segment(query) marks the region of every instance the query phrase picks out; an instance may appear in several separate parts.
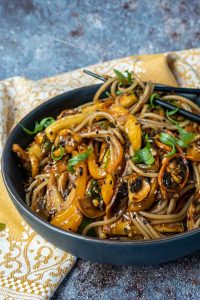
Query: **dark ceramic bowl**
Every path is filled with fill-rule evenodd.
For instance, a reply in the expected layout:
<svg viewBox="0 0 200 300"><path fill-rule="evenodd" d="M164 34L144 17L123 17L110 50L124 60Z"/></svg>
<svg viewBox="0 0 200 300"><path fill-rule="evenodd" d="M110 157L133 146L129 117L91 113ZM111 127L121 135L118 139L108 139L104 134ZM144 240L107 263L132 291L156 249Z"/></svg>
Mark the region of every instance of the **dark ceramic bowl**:
<svg viewBox="0 0 200 300"><path fill-rule="evenodd" d="M25 195L23 184L25 177L23 170L19 166L17 161L11 150L13 143L19 143L23 148L29 144L33 137L25 134L18 125L16 126L9 136L3 152L2 161L2 171L5 184L12 200L14 204L24 219L31 225L33 229L50 242L56 246L78 257L86 259L100 263L104 263L116 265L138 265L157 264L167 262L187 255L199 249L200 249L200 230L195 230L174 236L175 237L152 241L124 242L103 240L87 237L74 233L64 231L50 224L31 211L24 201ZM55 117L63 110L67 108L72 108L92 100L94 94L99 87L99 84L78 89L65 93L50 100L41 105L28 114L21 122L26 127L31 128L36 121L49 116Z"/></svg>

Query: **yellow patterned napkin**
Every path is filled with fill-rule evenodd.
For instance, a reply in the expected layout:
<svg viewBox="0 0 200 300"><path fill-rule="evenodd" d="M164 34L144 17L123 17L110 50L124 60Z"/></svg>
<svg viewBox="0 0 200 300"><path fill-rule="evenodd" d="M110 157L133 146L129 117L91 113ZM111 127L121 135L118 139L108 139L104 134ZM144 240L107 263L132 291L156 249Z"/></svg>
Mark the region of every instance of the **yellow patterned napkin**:
<svg viewBox="0 0 200 300"><path fill-rule="evenodd" d="M30 228L22 219L14 207L7 194L1 178L0 179L0 222L6 223L6 229L0 232L0 300L5 300L9 299L16 300L21 299L26 300L33 299L35 300L48 299L63 278L69 271L72 267L75 261L74 257L56 248L41 237ZM8 133L14 125L18 121L32 109L46 100L71 89L97 83L97 80L87 76L80 69L72 72L49 78L37 81L31 81L22 77L15 77L0 82L0 155ZM195 87L199 86L200 60L200 49L194 49L181 52L140 56L133 56L112 61L89 67L91 71L104 74L112 74L112 69L115 68L121 70L133 70L144 80L150 80L170 85L178 85Z"/></svg>

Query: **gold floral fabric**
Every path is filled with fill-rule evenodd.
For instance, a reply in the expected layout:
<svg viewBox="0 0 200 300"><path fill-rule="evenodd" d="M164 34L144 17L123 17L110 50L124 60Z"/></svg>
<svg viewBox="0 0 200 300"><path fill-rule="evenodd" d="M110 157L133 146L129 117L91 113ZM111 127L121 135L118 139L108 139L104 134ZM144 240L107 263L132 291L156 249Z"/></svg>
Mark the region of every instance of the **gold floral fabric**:
<svg viewBox="0 0 200 300"><path fill-rule="evenodd" d="M0 232L0 300L16 300L20 299L27 300L32 299L37 300L48 299L65 275L70 271L75 261L75 257L56 248L41 237L30 228L21 217L14 207L6 191L1 177L0 180L0 222L6 224L6 229ZM0 82L0 156L8 134L13 126L32 109L47 100L57 95L72 89L92 84L98 83L99 81L86 75L80 69L74 71L37 81L32 81L22 77L14 77ZM190 87L200 87L200 49L192 49L179 52L161 54L138 56L132 56L111 61L88 67L89 70L102 74L112 74L112 69L115 68L122 71L127 70L133 70L144 80L150 80L161 83L175 86L178 85Z"/></svg>

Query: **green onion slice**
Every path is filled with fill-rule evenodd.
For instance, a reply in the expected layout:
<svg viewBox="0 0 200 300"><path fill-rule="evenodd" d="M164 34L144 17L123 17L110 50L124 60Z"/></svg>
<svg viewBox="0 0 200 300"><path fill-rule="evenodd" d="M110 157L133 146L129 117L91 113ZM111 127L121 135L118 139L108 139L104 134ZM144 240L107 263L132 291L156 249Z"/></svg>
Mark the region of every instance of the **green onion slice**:
<svg viewBox="0 0 200 300"><path fill-rule="evenodd" d="M146 165L150 165L154 163L155 160L151 152L150 142L148 140L146 144L146 145L143 149L136 151L133 157L132 158L133 162L136 163L145 163ZM148 138L147 134L145 137L145 140L149 139Z"/></svg>
<svg viewBox="0 0 200 300"><path fill-rule="evenodd" d="M176 152L176 139L172 136L166 133L160 133L160 141L165 144L171 147L172 147L172 151L171 151L165 156L167 157L175 154Z"/></svg>
<svg viewBox="0 0 200 300"><path fill-rule="evenodd" d="M195 133L189 132L182 128L178 125L177 124L177 129L179 132L181 139L179 140L177 140L177 144L182 147L188 147L188 145L192 142L196 135Z"/></svg>
<svg viewBox="0 0 200 300"><path fill-rule="evenodd" d="M179 122L171 118L171 116L178 112L179 108L178 106L177 108L171 111L168 111L167 109L166 113L167 119L176 125L180 123Z"/></svg>
<svg viewBox="0 0 200 300"><path fill-rule="evenodd" d="M60 145L59 144L60 154L59 156L55 156L53 152L54 152L55 148L54 144L53 146L52 144L51 153L51 158L55 161L59 161L61 158L62 160L62 158L64 154L64 148Z"/></svg>
<svg viewBox="0 0 200 300"><path fill-rule="evenodd" d="M77 155L78 156L75 156L68 160L67 168L69 172L74 173L75 171L73 167L74 166L83 161L87 159L93 151L93 148L91 147L89 147L87 151Z"/></svg>
<svg viewBox="0 0 200 300"><path fill-rule="evenodd" d="M113 69L113 70L119 81L123 84L131 84L133 83L132 79L131 74L129 71L125 71L126 75L125 75L121 72L119 70Z"/></svg>
<svg viewBox="0 0 200 300"><path fill-rule="evenodd" d="M49 117L42 119L40 122L36 121L35 126L33 131L30 130L25 127L20 123L17 124L23 129L23 131L30 135L33 135L41 131L45 128L46 128L50 125L55 122L55 119L52 117Z"/></svg>
<svg viewBox="0 0 200 300"><path fill-rule="evenodd" d="M178 132L179 130L180 139L177 138L170 135L166 133L160 133L160 141L165 144L171 147L172 147L172 151L167 154L166 156L170 156L175 154L176 152L176 145L178 145L183 148L187 148L188 146L192 141L196 135L195 133L189 132L182 128L178 125L176 125Z"/></svg>

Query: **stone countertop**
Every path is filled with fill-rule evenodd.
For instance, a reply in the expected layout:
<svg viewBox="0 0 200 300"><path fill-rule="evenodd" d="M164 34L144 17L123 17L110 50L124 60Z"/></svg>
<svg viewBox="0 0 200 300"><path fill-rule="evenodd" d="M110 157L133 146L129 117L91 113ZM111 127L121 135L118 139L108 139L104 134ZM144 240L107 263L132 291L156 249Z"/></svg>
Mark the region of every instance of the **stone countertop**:
<svg viewBox="0 0 200 300"><path fill-rule="evenodd" d="M0 31L0 80L11 76L25 76L34 80L104 61L134 54L154 53L191 48L200 46L200 0L189 1L169 0L136 0L132 1L118 0L67 0L50 1L36 0L0 0L0 18L1 22ZM104 266L79 259L73 270L64 280L52 298L52 300L93 299L188 299L200 299L200 253L199 253L178 261L158 266L134 267L120 267Z"/></svg>

